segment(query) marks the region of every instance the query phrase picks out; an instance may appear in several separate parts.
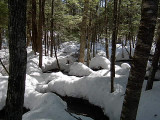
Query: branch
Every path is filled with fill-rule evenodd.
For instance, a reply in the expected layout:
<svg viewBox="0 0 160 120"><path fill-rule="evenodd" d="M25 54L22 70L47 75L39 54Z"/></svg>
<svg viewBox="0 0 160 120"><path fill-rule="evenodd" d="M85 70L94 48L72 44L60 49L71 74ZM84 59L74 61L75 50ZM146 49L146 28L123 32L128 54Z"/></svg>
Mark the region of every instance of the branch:
<svg viewBox="0 0 160 120"><path fill-rule="evenodd" d="M0 57L0 62L7 73L9 76L9 73L5 66L4 65L1 60L1 59Z"/></svg>

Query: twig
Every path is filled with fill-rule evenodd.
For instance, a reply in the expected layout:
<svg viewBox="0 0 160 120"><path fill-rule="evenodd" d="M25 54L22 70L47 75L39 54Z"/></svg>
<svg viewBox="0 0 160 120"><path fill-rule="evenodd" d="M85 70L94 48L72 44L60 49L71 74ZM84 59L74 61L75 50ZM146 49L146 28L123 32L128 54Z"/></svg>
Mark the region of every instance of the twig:
<svg viewBox="0 0 160 120"><path fill-rule="evenodd" d="M1 60L1 59L0 57L0 62L7 73L9 76L9 73L5 66L4 65Z"/></svg>

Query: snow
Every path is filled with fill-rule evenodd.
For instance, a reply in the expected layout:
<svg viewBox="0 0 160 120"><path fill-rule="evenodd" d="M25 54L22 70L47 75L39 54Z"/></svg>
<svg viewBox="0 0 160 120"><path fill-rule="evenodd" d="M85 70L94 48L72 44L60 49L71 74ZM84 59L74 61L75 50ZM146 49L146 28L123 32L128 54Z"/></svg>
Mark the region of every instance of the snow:
<svg viewBox="0 0 160 120"><path fill-rule="evenodd" d="M159 85L160 87L160 82L154 82L154 85L152 90L147 91L143 91L141 97L139 106L137 116L137 120L160 120L160 115L159 110L160 112L160 106L159 102L160 92L159 93L160 88Z"/></svg>
<svg viewBox="0 0 160 120"><path fill-rule="evenodd" d="M24 107L25 107L31 110L23 115L23 120L32 120L36 119L51 120L76 120L73 116L79 117L83 120L92 120L91 118L73 114L67 111L67 104L59 97L55 93L63 96L68 96L86 99L91 103L102 108L105 115L109 116L110 120L119 120L125 93L126 87L127 82L130 69L130 65L127 63L122 63L121 66L115 64L115 79L114 83L115 91L112 93L110 93L110 61L105 57L104 50L105 50L103 45L97 44L98 51L97 56L91 59L89 67L81 63L75 62L76 59L74 57L75 53L79 50L79 45L75 42L66 42L61 45L61 50L57 52L60 65L62 71L65 71L65 74L61 72L43 73L42 71L47 71L53 69L57 69L57 63L55 57L52 58L47 56L43 56L43 66L42 70L38 66L39 59L38 54L34 56L34 52L29 47L28 49L26 81L24 100ZM143 86L141 97L136 120L160 120L160 104L159 100L160 96L160 81L154 82L153 90L145 91L146 83L147 82L145 79ZM8 76L1 76L4 75L1 71L2 75L0 75L0 111L5 105L6 96L7 92ZM121 53L122 49L121 45L117 45L117 60L128 59L128 53L124 51L124 58L122 58ZM3 61L7 66L9 57L8 50L0 50L0 56L4 58ZM160 69L156 74L156 78L160 78ZM151 63L148 61L147 70L149 70ZM100 69L102 70L94 71L90 69ZM128 44L126 47L128 51L129 49ZM1 70L4 69L0 66ZM2 56L5 54L6 57Z"/></svg>
<svg viewBox="0 0 160 120"><path fill-rule="evenodd" d="M116 47L116 60L127 60L131 58L129 58L130 46L128 42L127 45L123 47L123 48L122 50L122 45L121 44L117 44ZM131 46L131 56L135 55L134 54L135 47L134 49L132 45ZM123 53L123 54L122 55L122 53Z"/></svg>
<svg viewBox="0 0 160 120"><path fill-rule="evenodd" d="M8 82L8 77L6 76L0 76L0 111L5 105L5 104L7 89L6 90Z"/></svg>
<svg viewBox="0 0 160 120"><path fill-rule="evenodd" d="M99 77L92 76L88 76L80 78L79 79L75 77L74 79L61 73L55 73L56 75L54 76L58 76L60 77L55 77L47 84L49 85L44 84L45 86L45 91L55 92L63 96L69 96L86 99L91 103L95 105L100 106L103 110L104 108L104 113L109 116L111 120L119 120L120 115L125 91L125 87L127 83L127 77L116 77L114 87L115 85L115 91L112 95L110 92L110 77L98 76ZM154 92L151 93L143 89L142 96L140 103L140 108L138 112L139 113L144 113L138 115L137 120L143 120L141 119L150 120L154 120L152 119L158 120L159 117L155 118L154 114L157 114L157 116L160 116L160 114L156 112L160 110L160 104L158 100L159 100L160 95L159 91L160 89L158 85L156 85L157 88L150 91L155 91L156 93L155 95ZM153 106L159 106L153 108L152 112L149 112L150 108L153 104ZM42 83L40 87L39 85L39 92L41 92L41 88L44 89ZM147 116L151 116L149 117L144 117L147 112ZM146 82L143 86L144 89L146 84ZM160 84L160 81L156 83Z"/></svg>
<svg viewBox="0 0 160 120"><path fill-rule="evenodd" d="M120 75L124 75L128 76L129 74L130 68L131 68L129 64L127 63L122 63L121 66L122 67L115 65L116 66L115 69L116 74Z"/></svg>
<svg viewBox="0 0 160 120"><path fill-rule="evenodd" d="M43 72L54 69L58 69L57 61L55 57L54 58L50 57L45 57L47 56L43 57L43 63L42 68ZM75 61L73 57L70 55L66 55L68 56L59 56L58 59L60 67L61 70L67 72L69 71L69 64L71 64Z"/></svg>
<svg viewBox="0 0 160 120"><path fill-rule="evenodd" d="M77 52L79 48L78 47L77 45L73 43L74 44L65 45L66 47L65 46L63 50L62 48L63 52L68 53Z"/></svg>
<svg viewBox="0 0 160 120"><path fill-rule="evenodd" d="M44 81L42 74L43 75L38 66L38 64L36 64L37 59L38 60L37 56L34 57L28 61L27 69L26 82L25 92L24 101L24 107L28 108L31 110L23 115L23 120L32 120L36 119L53 120L53 119L60 120L76 120L73 116L79 117L83 120L92 120L91 118L78 115L76 115L72 113L68 113L67 108L67 104L60 98L56 95L53 93L40 93L35 90L37 84L43 83ZM7 91L8 77L6 76L0 76L0 110L4 107L6 98ZM40 75L36 73L41 73L41 77ZM71 116L70 114L71 114L73 115ZM43 82L42 80L43 78Z"/></svg>
<svg viewBox="0 0 160 120"><path fill-rule="evenodd" d="M110 61L106 58L98 55L96 56L95 57L91 59L89 66L91 69L99 69L104 68L105 69L109 69L110 65Z"/></svg>
<svg viewBox="0 0 160 120"><path fill-rule="evenodd" d="M62 99L53 93L46 93L44 94L36 93L34 94L38 96L32 96L37 98L35 99L31 99L33 100L35 104L34 103L34 107L32 107L31 111L28 112L23 115L23 120L32 120L36 119L53 120L77 120L69 114L66 110L67 110L67 104L63 101L62 100ZM91 120L93 119L85 117L79 116L80 118L82 117L83 120Z"/></svg>
<svg viewBox="0 0 160 120"><path fill-rule="evenodd" d="M74 63L70 66L69 75L82 76L87 76L91 74L92 72L93 74L93 70L92 70L85 65L79 62L80 63L76 62Z"/></svg>

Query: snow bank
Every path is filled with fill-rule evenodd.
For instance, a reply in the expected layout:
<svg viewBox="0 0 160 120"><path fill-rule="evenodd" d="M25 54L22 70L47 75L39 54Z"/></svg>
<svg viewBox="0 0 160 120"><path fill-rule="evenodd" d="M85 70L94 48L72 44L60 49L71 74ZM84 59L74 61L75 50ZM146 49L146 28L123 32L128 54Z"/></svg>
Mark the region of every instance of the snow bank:
<svg viewBox="0 0 160 120"><path fill-rule="evenodd" d="M71 54L69 53L74 53L78 51L79 49L79 44L78 43L74 41L69 41L71 42L66 42L62 43L61 47L61 49L62 47L61 52Z"/></svg>
<svg viewBox="0 0 160 120"><path fill-rule="evenodd" d="M89 66L91 69L99 69L103 68L104 69L109 69L110 65L110 61L106 58L98 55L97 56L91 59Z"/></svg>
<svg viewBox="0 0 160 120"><path fill-rule="evenodd" d="M130 67L131 68L129 64L127 63L122 63L121 66L122 67L115 65L115 73L119 75L124 75L128 76L130 71Z"/></svg>
<svg viewBox="0 0 160 120"><path fill-rule="evenodd" d="M110 93L110 77L106 77L102 76L96 74L85 77L80 78L71 76L63 75L65 74L58 72L60 73L54 73L54 75L50 75L47 73L49 77L47 77L47 79L49 78L49 82L42 84L36 88L39 92L45 92L43 91L51 92L55 92L63 96L69 96L86 99L87 100L91 103L100 107L104 109L104 113L112 120L119 120L125 91L128 78L128 77L123 76L119 77L121 76L115 78L115 84L114 82L115 91L114 93ZM142 97L140 103L140 109L138 110L139 114L137 118L137 120L143 120L141 119L150 120L156 119L154 120L159 120L160 113L156 111L160 111L160 106L159 99L160 95L159 90L160 90L159 86L160 82L154 83L154 87L156 87L156 89L150 90L155 92L150 92L143 91L146 85L146 80L143 86L143 88ZM130 67L129 65L125 63L126 64L122 64L120 68L123 69L121 68L129 69ZM104 74L107 72L107 70L102 70L97 72ZM153 107L152 112L149 112L150 109L152 105L158 107ZM145 117L146 114L151 117Z"/></svg>
<svg viewBox="0 0 160 120"><path fill-rule="evenodd" d="M42 68L43 72L54 69L58 69L57 61L55 57L53 58L49 57L45 57L44 55L43 59L43 63ZM66 72L68 72L69 68L69 64L72 64L74 62L74 58L72 56L68 55L66 56L62 56L58 57L58 61L60 66L60 69Z"/></svg>
<svg viewBox="0 0 160 120"><path fill-rule="evenodd" d="M70 96L79 98L83 98L89 101L89 102L102 108L107 116L109 116L110 120L119 120L127 82L128 78L128 74L131 67L126 63L121 64L121 67L116 65L115 67L116 71L115 82L114 81L115 92L111 94L110 91L110 70L109 72L110 65L110 61L104 57L97 56L91 60L90 64L90 68L94 69L98 69L103 68L103 70L93 71L84 65L80 63L75 63L69 67L74 61L70 54L76 52L79 46L75 42L73 45L71 41L63 44L64 48L62 51L66 56L58 56L61 64L61 68L67 71L72 75L82 76L83 75L87 75L89 76L81 77L69 76L65 75L61 72L53 73L43 73L41 69L38 66L38 55L34 55L32 51L28 52L27 67L26 84L24 104L25 107L31 110L23 115L23 120L43 119L45 120L49 119L62 120L75 120L75 118L69 114L66 110L67 106L66 103L53 93L49 92L55 92L63 96ZM137 116L137 120L160 120L160 104L159 100L160 96L160 82L155 82L152 90L148 91L144 91L146 84L146 80L143 85L143 88L141 97ZM7 81L8 77L0 76L0 110L4 107L6 98L7 86ZM43 70L55 69L57 67L55 58L43 57ZM71 114L84 120L91 120L91 118L80 116L75 115L71 113ZM121 46L117 46L117 50L121 56ZM103 50L101 55L102 55L104 50L98 47L99 51ZM155 74L159 77L159 71ZM126 57L129 55L125 53ZM119 56L117 59L121 59ZM70 45L71 47L67 47ZM148 68L149 70L149 63Z"/></svg>
<svg viewBox="0 0 160 120"><path fill-rule="evenodd" d="M42 119L47 120L78 120L72 116L76 116L75 115L71 116L67 111L67 104L60 98L56 95L53 93L47 93L43 94L36 92L35 91L34 95L31 96L29 100L33 100L31 101L35 103L34 106L35 107L32 107L31 111L28 112L23 115L23 120L33 120L37 119L38 120ZM80 118L84 120L92 120L91 118L80 116L77 117ZM37 98L35 99L30 99L32 98ZM31 94L33 94L32 92Z"/></svg>
<svg viewBox="0 0 160 120"><path fill-rule="evenodd" d="M54 77L53 76L52 81L49 82L47 86L45 83L43 87L42 83L40 86L37 86L37 89L39 92L44 91L48 91L55 92L63 96L70 96L79 98L83 98L89 100L89 102L95 105L99 106L103 109L104 109L105 114L107 114L110 118L114 118L117 119L120 115L121 108L122 104L123 96L125 90L126 78L116 78L115 81L115 91L112 95L110 92L110 77L91 77L91 76L80 78L69 76L67 76L61 73L53 73L58 77ZM113 105L116 105L116 107L113 107Z"/></svg>
<svg viewBox="0 0 160 120"><path fill-rule="evenodd" d="M82 76L87 76L91 74L92 72L93 74L93 70L92 70L85 65L79 62L80 63L76 62L70 66L70 68L69 75Z"/></svg>
<svg viewBox="0 0 160 120"><path fill-rule="evenodd" d="M36 56L29 60L28 61L27 69L26 82L24 100L24 107L25 107L31 110L23 115L23 120L33 120L37 119L52 120L77 120L75 117L79 118L80 118L83 120L92 120L91 118L73 114L74 113L69 113L67 110L67 104L60 98L56 95L53 93L47 93L43 94L36 91L35 92L36 85L40 83L41 83L42 85L43 81L40 81L43 79L42 70L41 72L39 68L37 63L36 65L37 58ZM4 107L6 99L7 89L8 81L8 77L2 76L0 76L0 110ZM36 73L41 73L41 75L40 76ZM38 79L41 77L41 80ZM72 116L76 116L74 117Z"/></svg>

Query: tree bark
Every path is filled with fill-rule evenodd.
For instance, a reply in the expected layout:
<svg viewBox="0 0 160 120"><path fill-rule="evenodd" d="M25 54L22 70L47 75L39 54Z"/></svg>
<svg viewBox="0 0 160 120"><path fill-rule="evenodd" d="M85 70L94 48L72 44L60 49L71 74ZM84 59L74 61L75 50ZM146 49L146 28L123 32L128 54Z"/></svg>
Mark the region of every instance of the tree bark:
<svg viewBox="0 0 160 120"><path fill-rule="evenodd" d="M112 46L111 61L111 70L110 68L111 74L111 93L114 92L114 84L115 70L115 58L116 48L117 34L118 30L117 32L117 4L118 4L117 0L114 0L114 12L113 10L114 23L112 37Z"/></svg>
<svg viewBox="0 0 160 120"><path fill-rule="evenodd" d="M39 17L38 30L38 40L39 44L38 44L39 58L39 67L42 68L42 52L43 54L42 45L42 28L43 30L42 24L43 20L42 19L42 0L39 0Z"/></svg>
<svg viewBox="0 0 160 120"><path fill-rule="evenodd" d="M38 52L38 45L37 40L38 42L37 38L38 30L37 32L37 27L36 14L36 6L37 8L36 4L36 0L32 0L32 47L35 53Z"/></svg>
<svg viewBox="0 0 160 120"><path fill-rule="evenodd" d="M32 18L31 13L32 12L31 5L32 1L30 0L28 0L28 3L27 10L28 8L27 13L27 48L30 44L31 40L31 16Z"/></svg>
<svg viewBox="0 0 160 120"><path fill-rule="evenodd" d="M90 16L88 28L88 38L87 51L87 66L89 66L90 58L90 45L91 39L91 35L92 31L91 33L92 23L92 16L91 18L92 15L90 10Z"/></svg>
<svg viewBox="0 0 160 120"><path fill-rule="evenodd" d="M5 120L22 120L23 109L24 97L25 86L26 68L27 59L26 44L26 10L27 0L10 0L8 1L9 9L9 51L10 55L9 60L9 72L8 87L6 103L6 111Z"/></svg>
<svg viewBox="0 0 160 120"><path fill-rule="evenodd" d="M153 39L156 22L157 17L158 5L158 0L142 0L142 5L141 18L139 30L138 35L138 40L136 44L135 53L134 52L133 62L131 66L131 69L129 77L124 100L122 110L121 116L120 120L136 120L137 111L141 93L143 83L146 71L146 67L149 56L150 51Z"/></svg>
<svg viewBox="0 0 160 120"><path fill-rule="evenodd" d="M54 36L53 27L53 23L54 9L54 0L52 0L51 14L51 28L50 33L51 31L51 51L50 56L53 57L53 47L54 41L53 34Z"/></svg>
<svg viewBox="0 0 160 120"><path fill-rule="evenodd" d="M0 51L2 48L2 28L0 28Z"/></svg>
<svg viewBox="0 0 160 120"><path fill-rule="evenodd" d="M157 40L155 52L153 57L152 64L149 74L148 80L147 83L146 90L148 90L152 89L153 85L153 80L155 77L156 72L158 68L158 64L160 55L160 19L158 22L157 37L157 38L156 42Z"/></svg>
<svg viewBox="0 0 160 120"><path fill-rule="evenodd" d="M89 0L85 0L84 5L84 10L81 26L81 30L80 45L80 49L79 62L84 63L84 56L86 41L86 30L87 22L88 16L87 18L88 14L89 2Z"/></svg>
<svg viewBox="0 0 160 120"><path fill-rule="evenodd" d="M105 0L105 44L106 52L106 56L109 60L109 54L108 41L107 35L108 29L107 27L108 25L107 12L107 0Z"/></svg>
<svg viewBox="0 0 160 120"><path fill-rule="evenodd" d="M45 30L44 37L45 50L45 56L47 56L47 30Z"/></svg>

